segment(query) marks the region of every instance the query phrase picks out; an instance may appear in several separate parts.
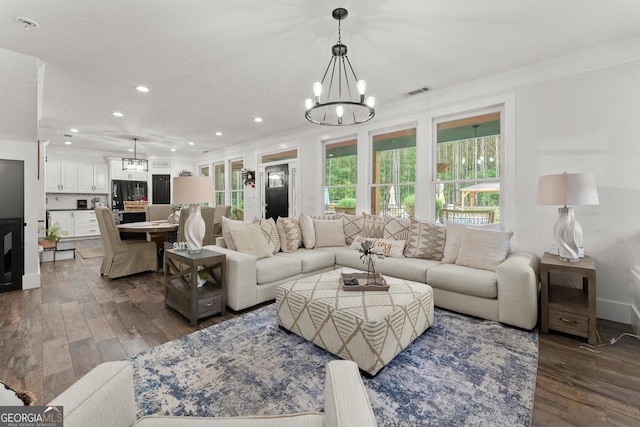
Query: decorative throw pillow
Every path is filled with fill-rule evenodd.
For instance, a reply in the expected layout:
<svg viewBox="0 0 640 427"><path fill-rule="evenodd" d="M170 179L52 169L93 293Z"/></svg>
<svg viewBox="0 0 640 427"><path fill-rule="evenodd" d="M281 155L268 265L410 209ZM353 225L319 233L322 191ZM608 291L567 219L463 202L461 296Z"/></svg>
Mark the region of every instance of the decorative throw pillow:
<svg viewBox="0 0 640 427"><path fill-rule="evenodd" d="M308 249L312 249L316 244L316 234L314 226L314 220L308 215L301 213L298 218L298 222L301 230L302 239L302 243L304 247Z"/></svg>
<svg viewBox="0 0 640 427"><path fill-rule="evenodd" d="M342 220L320 220L314 219L313 222L316 235L316 247L345 246L345 239Z"/></svg>
<svg viewBox="0 0 640 427"><path fill-rule="evenodd" d="M445 243L445 228L443 224L436 223L411 217L410 224L406 246L404 250L405 257L430 259L439 261L443 258Z"/></svg>
<svg viewBox="0 0 640 427"><path fill-rule="evenodd" d="M268 245L273 253L274 254L280 251L280 241L278 232L275 221L271 218L267 219L257 219L256 221L261 228Z"/></svg>
<svg viewBox="0 0 640 427"><path fill-rule="evenodd" d="M224 238L227 247L232 250L237 250L231 235L231 231L240 227L245 227L250 224L245 223L244 221L232 220L226 217L222 217L222 234Z"/></svg>
<svg viewBox="0 0 640 427"><path fill-rule="evenodd" d="M262 228L256 223L234 229L230 233L238 251L255 257L259 259L273 256L272 250L267 243Z"/></svg>
<svg viewBox="0 0 640 427"><path fill-rule="evenodd" d="M464 231L469 227L502 231L503 227L502 224L472 225L448 221L445 223L446 233L446 238L444 250L444 254L442 260L443 263L455 263L458 256L461 241Z"/></svg>
<svg viewBox="0 0 640 427"><path fill-rule="evenodd" d="M355 236L350 248L360 250L361 246L364 241L370 241L372 246L373 253L380 254L391 257L398 258L402 258L406 242L402 240L389 240L373 238L362 236Z"/></svg>
<svg viewBox="0 0 640 427"><path fill-rule="evenodd" d="M360 215L342 214L343 213L337 215L338 218L342 220L345 243L349 246L352 242L354 237L361 235L362 231L364 215Z"/></svg>
<svg viewBox="0 0 640 427"><path fill-rule="evenodd" d="M496 271L499 264L504 261L508 252L510 242L513 232L507 232L469 227L464 231L456 264L469 267L492 271Z"/></svg>
<svg viewBox="0 0 640 427"><path fill-rule="evenodd" d="M385 223L383 231L383 239L408 240L410 223L410 219L408 218L386 217Z"/></svg>
<svg viewBox="0 0 640 427"><path fill-rule="evenodd" d="M276 224L280 240L281 248L282 252L294 252L302 245L301 236L301 231L298 222L295 218L287 217L286 218L278 217Z"/></svg>
<svg viewBox="0 0 640 427"><path fill-rule="evenodd" d="M330 220L339 219L339 217L337 215L333 214L315 214L309 216L313 219L326 220Z"/></svg>
<svg viewBox="0 0 640 427"><path fill-rule="evenodd" d="M383 238L384 234L384 228L386 221L385 217L381 216L363 213L363 217L362 236L374 238Z"/></svg>

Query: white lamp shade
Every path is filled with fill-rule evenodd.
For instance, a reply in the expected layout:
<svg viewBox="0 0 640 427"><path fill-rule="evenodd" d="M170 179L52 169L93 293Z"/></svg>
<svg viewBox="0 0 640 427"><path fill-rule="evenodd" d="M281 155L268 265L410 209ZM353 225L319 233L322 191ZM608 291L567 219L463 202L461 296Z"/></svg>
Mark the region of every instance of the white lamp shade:
<svg viewBox="0 0 640 427"><path fill-rule="evenodd" d="M209 202L213 201L214 197L214 189L212 177L202 176L181 176L173 178L173 204L195 204Z"/></svg>
<svg viewBox="0 0 640 427"><path fill-rule="evenodd" d="M539 177L537 201L537 205L558 205L562 206L575 205L598 205L599 203L594 173L578 173L574 174L562 173L563 174L548 175Z"/></svg>

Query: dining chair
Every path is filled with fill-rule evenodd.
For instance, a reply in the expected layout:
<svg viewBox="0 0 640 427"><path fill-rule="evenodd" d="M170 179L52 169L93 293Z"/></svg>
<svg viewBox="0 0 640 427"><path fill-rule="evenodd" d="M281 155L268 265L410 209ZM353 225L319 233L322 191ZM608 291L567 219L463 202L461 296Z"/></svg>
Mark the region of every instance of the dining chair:
<svg viewBox="0 0 640 427"><path fill-rule="evenodd" d="M231 214L231 205L218 205L215 207L214 218L213 239L214 243L215 243L217 237L222 237L222 218L225 217L229 218Z"/></svg>
<svg viewBox="0 0 640 427"><path fill-rule="evenodd" d="M157 250L154 242L144 240L130 240L122 241L118 230L116 226L112 211L106 207L96 207L95 211L105 251L100 271L101 275L105 275L110 279L116 278L141 272L151 271L155 271L157 264Z"/></svg>
<svg viewBox="0 0 640 427"><path fill-rule="evenodd" d="M173 211L170 204L154 204L150 205L145 205L145 221L152 221L167 220ZM156 242L158 241L161 243L165 241L168 234L163 232L161 233L147 233L147 240Z"/></svg>
<svg viewBox="0 0 640 427"><path fill-rule="evenodd" d="M211 245L215 245L215 240L213 237L214 222L215 212L215 208L211 207L201 207L201 214L205 222L205 235L203 239L202 246ZM178 242L185 242L184 229L184 225L189 215L189 207L182 209L180 213L180 220L178 230Z"/></svg>

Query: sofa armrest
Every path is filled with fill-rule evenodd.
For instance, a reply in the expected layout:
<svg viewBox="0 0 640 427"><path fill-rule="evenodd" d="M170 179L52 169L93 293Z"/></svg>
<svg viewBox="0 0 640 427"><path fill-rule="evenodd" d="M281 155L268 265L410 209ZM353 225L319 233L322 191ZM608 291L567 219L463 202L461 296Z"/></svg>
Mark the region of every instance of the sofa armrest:
<svg viewBox="0 0 640 427"><path fill-rule="evenodd" d="M130 427L135 423L138 410L134 395L133 372L133 367L130 362L122 361L102 363L94 368L60 395L51 401L47 406L64 406L64 427Z"/></svg>
<svg viewBox="0 0 640 427"><path fill-rule="evenodd" d="M249 255L216 245L209 245L204 248L226 255L226 302L229 307L236 311L251 307L257 304L257 288L256 257Z"/></svg>
<svg viewBox="0 0 640 427"><path fill-rule="evenodd" d="M332 427L371 426L377 425L367 394L356 363L351 361L343 360L333 360L326 365L325 390L324 394L325 408L325 425Z"/></svg>
<svg viewBox="0 0 640 427"><path fill-rule="evenodd" d="M539 267L540 258L536 255L526 252L515 252L499 265L497 271L497 278L499 313L499 321L508 324L529 330L535 327L537 323L538 313Z"/></svg>

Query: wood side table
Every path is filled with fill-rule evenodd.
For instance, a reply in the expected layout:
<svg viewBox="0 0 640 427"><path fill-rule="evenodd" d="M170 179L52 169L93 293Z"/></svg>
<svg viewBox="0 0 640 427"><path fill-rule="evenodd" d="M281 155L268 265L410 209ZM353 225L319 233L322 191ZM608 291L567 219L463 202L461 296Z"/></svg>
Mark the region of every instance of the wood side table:
<svg viewBox="0 0 640 427"><path fill-rule="evenodd" d="M223 316L226 312L225 281L226 255L209 250L204 249L199 253L191 254L186 251L181 251L170 249L164 251L165 293L165 303L179 312L189 319L191 326L196 326L198 319L219 313ZM205 282L198 286L199 270L208 273Z"/></svg>
<svg viewBox="0 0 640 427"><path fill-rule="evenodd" d="M540 263L540 275L542 287L541 314L541 333L548 333L549 329L563 332L587 338L590 345L596 345L597 330L596 325L596 269L594 261L585 256L577 262L561 261L558 256L545 253ZM562 273L574 275L582 278L582 288L574 288L551 283L551 273Z"/></svg>

